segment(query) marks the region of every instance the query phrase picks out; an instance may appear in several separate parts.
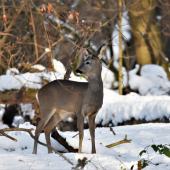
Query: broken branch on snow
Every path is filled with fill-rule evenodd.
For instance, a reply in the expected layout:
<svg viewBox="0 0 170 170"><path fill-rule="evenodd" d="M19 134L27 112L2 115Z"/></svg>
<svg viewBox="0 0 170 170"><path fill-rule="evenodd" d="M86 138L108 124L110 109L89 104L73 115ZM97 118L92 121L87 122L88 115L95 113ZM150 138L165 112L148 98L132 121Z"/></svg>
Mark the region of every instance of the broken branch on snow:
<svg viewBox="0 0 170 170"><path fill-rule="evenodd" d="M29 133L31 137L35 140L40 144L44 146L47 146L51 148L54 152L58 154L62 157L69 163L72 165L74 165L69 159L55 149L51 146L43 143L44 142L41 142L35 138L35 137L32 133L31 131L35 129L31 128L33 129L18 128L3 128L5 129L0 129L0 133L9 138L15 141L16 143L17 141L17 140L13 138L8 135L5 134L5 131L24 131Z"/></svg>

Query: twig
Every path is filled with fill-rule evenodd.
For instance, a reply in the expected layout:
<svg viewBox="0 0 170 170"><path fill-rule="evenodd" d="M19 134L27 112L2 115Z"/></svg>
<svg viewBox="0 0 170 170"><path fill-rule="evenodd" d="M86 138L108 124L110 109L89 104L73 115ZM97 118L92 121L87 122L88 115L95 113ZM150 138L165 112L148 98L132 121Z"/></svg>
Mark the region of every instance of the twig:
<svg viewBox="0 0 170 170"><path fill-rule="evenodd" d="M3 17L5 15L5 11L4 0L2 0L2 4L3 12ZM6 23L4 21L4 30L6 30Z"/></svg>
<svg viewBox="0 0 170 170"><path fill-rule="evenodd" d="M33 65L37 63L42 57L48 53L46 50L37 60L30 64L31 65Z"/></svg>
<svg viewBox="0 0 170 170"><path fill-rule="evenodd" d="M36 54L36 59L38 59L38 50L37 43L36 34L35 27L34 20L32 12L31 3L29 3L30 10L31 16L32 25L34 34L34 42Z"/></svg>
<svg viewBox="0 0 170 170"><path fill-rule="evenodd" d="M78 135L80 134L78 133L71 138L73 138L77 136Z"/></svg>
<svg viewBox="0 0 170 170"><path fill-rule="evenodd" d="M2 133L3 135L4 131L25 131L29 133L31 137L35 140L40 144L44 146L48 146L50 148L56 153L60 155L62 157L69 163L72 165L74 165L69 159L62 154L60 153L51 146L43 143L36 139L34 135L33 135L31 131L35 129L31 128L33 129L18 128L11 128L13 129L9 128L3 128L5 129L0 129L0 133ZM10 140L12 138L11 136ZM13 137L12 141L14 139Z"/></svg>
<svg viewBox="0 0 170 170"><path fill-rule="evenodd" d="M86 36L87 36L88 30L87 28L84 28L84 31L82 35L78 40L74 49L68 62L67 69L67 70L64 76L64 80L68 80L70 77L70 76L72 69L73 65L76 55L77 51L79 47L77 46L81 46L80 45L83 41Z"/></svg>
<svg viewBox="0 0 170 170"><path fill-rule="evenodd" d="M17 18L25 6L25 4L30 0L25 0L24 2L18 10L16 15L15 15L7 28L6 27L5 33L9 33L15 22ZM0 44L0 51L7 37L7 35L6 35L1 39Z"/></svg>
<svg viewBox="0 0 170 170"><path fill-rule="evenodd" d="M142 168L142 163L140 159L138 162L138 170L141 170Z"/></svg>
<svg viewBox="0 0 170 170"><path fill-rule="evenodd" d="M116 157L115 158L119 161L128 169L129 169L123 162Z"/></svg>
<svg viewBox="0 0 170 170"><path fill-rule="evenodd" d="M108 145L105 147L110 148L124 143L131 143L132 140L127 140L127 135L125 135L125 139L121 141Z"/></svg>
<svg viewBox="0 0 170 170"><path fill-rule="evenodd" d="M1 136L5 136L10 139L16 142L18 141L14 138L10 136L5 133L3 133L5 132L0 129L0 133L4 135Z"/></svg>
<svg viewBox="0 0 170 170"><path fill-rule="evenodd" d="M113 129L114 128L110 127L110 130L115 136L116 134Z"/></svg>
<svg viewBox="0 0 170 170"><path fill-rule="evenodd" d="M63 38L62 36L59 40L53 43L52 42L52 47L56 45L61 41L63 40Z"/></svg>

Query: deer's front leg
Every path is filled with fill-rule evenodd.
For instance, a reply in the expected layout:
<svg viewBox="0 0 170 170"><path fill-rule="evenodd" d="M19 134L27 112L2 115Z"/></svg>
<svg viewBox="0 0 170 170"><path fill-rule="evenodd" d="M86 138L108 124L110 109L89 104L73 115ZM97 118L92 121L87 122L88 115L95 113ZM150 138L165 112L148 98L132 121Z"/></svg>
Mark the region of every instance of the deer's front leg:
<svg viewBox="0 0 170 170"><path fill-rule="evenodd" d="M81 115L77 115L77 127L79 131L79 148L78 153L81 153L82 151L82 144L84 133L84 117Z"/></svg>
<svg viewBox="0 0 170 170"><path fill-rule="evenodd" d="M91 137L92 148L91 153L93 153L91 154L96 153L95 142L95 120L96 114L92 114L94 115L91 115L87 118L89 118L89 129Z"/></svg>

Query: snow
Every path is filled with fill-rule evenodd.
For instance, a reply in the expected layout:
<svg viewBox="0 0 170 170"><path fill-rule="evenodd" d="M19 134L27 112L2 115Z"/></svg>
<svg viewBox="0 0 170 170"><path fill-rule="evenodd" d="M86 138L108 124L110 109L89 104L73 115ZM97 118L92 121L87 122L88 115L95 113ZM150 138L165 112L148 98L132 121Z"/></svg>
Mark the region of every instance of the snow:
<svg viewBox="0 0 170 170"><path fill-rule="evenodd" d="M112 85L115 80L115 78L114 73L107 68L108 67L103 64L102 67L102 75L101 73L104 87L108 88L112 88Z"/></svg>
<svg viewBox="0 0 170 170"><path fill-rule="evenodd" d="M6 71L6 75L12 75L19 74L19 70L15 68L10 68Z"/></svg>
<svg viewBox="0 0 170 170"><path fill-rule="evenodd" d="M158 15L155 17L159 20L163 19L162 18L162 16Z"/></svg>
<svg viewBox="0 0 170 170"><path fill-rule="evenodd" d="M65 74L66 72L64 65L59 61L55 59L52 59L52 60L54 67L55 71L59 73Z"/></svg>
<svg viewBox="0 0 170 170"><path fill-rule="evenodd" d="M0 120L1 120L3 115L5 111L5 105L4 104L0 104Z"/></svg>
<svg viewBox="0 0 170 170"><path fill-rule="evenodd" d="M135 69L131 70L129 73L129 82L130 88L134 90L138 90L141 95L168 95L170 90L170 82L168 79L167 74L163 68L161 66L152 64L152 65L150 64L142 66L141 71L141 76L137 75L137 73L139 70L139 65L136 65Z"/></svg>
<svg viewBox="0 0 170 170"><path fill-rule="evenodd" d="M32 65L31 68L37 69L42 71L45 70L45 67L40 64L35 64L37 65Z"/></svg>
<svg viewBox="0 0 170 170"><path fill-rule="evenodd" d="M38 89L42 87L42 81L40 77L34 73L23 73L25 74L17 75L1 75L0 78L0 83L1 81L0 87L0 91L10 90L13 89L20 89L24 86L28 88L31 88Z"/></svg>
<svg viewBox="0 0 170 170"><path fill-rule="evenodd" d="M29 72L17 75L2 75L0 76L0 80L1 84L0 85L0 91L10 90L15 89L21 89L24 85L26 88L39 89L43 86L43 84L41 78L48 80L49 82L58 79L63 79L65 73L65 69L62 63L54 59L53 58L53 63L55 67L56 72L52 72L44 70L43 72L31 73L29 73ZM111 88L112 84L114 80L114 74L108 69L103 66L102 69L102 76L103 82L105 87L110 88ZM72 73L71 72L70 80L85 82L87 82L88 81L83 78L81 78L76 76ZM42 70L42 69L41 65L40 67L36 65L33 67L36 68L40 70Z"/></svg>
<svg viewBox="0 0 170 170"><path fill-rule="evenodd" d="M0 83L1 81L0 87L0 91L21 89L23 86L27 88L38 89L40 89L43 85L41 78L41 77L49 81L52 81L56 79L56 76L59 79L63 79L64 76L65 75L57 72L47 72L44 70L43 72L33 73L29 73L29 72L17 75L9 75L11 74L1 75L0 78ZM8 70L7 73L9 73ZM63 70L62 71L63 73Z"/></svg>
<svg viewBox="0 0 170 170"><path fill-rule="evenodd" d="M0 129L9 128L9 126L5 124L3 124L0 120ZM1 138L1 133L0 136ZM0 147L1 147L1 146L0 145Z"/></svg>
<svg viewBox="0 0 170 170"><path fill-rule="evenodd" d="M50 49L49 48L45 48L45 52L50 52Z"/></svg>
<svg viewBox="0 0 170 170"><path fill-rule="evenodd" d="M27 115L29 115L31 120L33 119L35 114L35 110L32 108L32 104L28 103L29 104L25 104L21 103L20 106L23 116L24 117Z"/></svg>
<svg viewBox="0 0 170 170"><path fill-rule="evenodd" d="M144 119L147 121L151 121L157 119L161 119L164 117L169 118L170 116L170 107L169 105L170 101L170 97L168 96L140 96L135 93L131 93L127 95L123 96L120 95L115 92L108 89L104 89L104 102L102 107L99 111L96 118L96 122L97 124L102 123L103 126L111 121L114 125L118 125L116 124L121 123L124 121L130 120L135 117L135 120L139 120Z"/></svg>
<svg viewBox="0 0 170 170"><path fill-rule="evenodd" d="M12 126L13 125L15 127L19 127L19 125L24 123L24 120L22 116L15 116L13 122Z"/></svg>
<svg viewBox="0 0 170 170"><path fill-rule="evenodd" d="M162 67L158 65L152 64L148 64L143 66L142 65L141 72L141 76L149 79L155 84L156 84L164 90L170 89L170 83L168 79L167 74L163 68L164 67Z"/></svg>
<svg viewBox="0 0 170 170"><path fill-rule="evenodd" d="M55 59L52 59L52 63L54 67L56 73L57 72L63 74L65 74L66 71L64 65L59 61ZM37 65L32 65L31 68L37 69L43 71L46 69L45 67L40 64L35 64ZM44 50L48 52L49 48L47 48Z"/></svg>
<svg viewBox="0 0 170 170"><path fill-rule="evenodd" d="M152 169L156 170L168 168L170 165L170 159L163 155L156 153L151 149L148 150L148 155L144 154L140 158L139 154L145 147L154 143L155 145L162 144L166 144L170 143L169 134L170 128L169 124L159 123L149 123L147 124L136 125L128 126L122 126L114 127L113 129L117 135L113 135L109 128L96 128L96 154L91 154L91 145L90 134L88 130L84 130L83 149L82 154L74 153L64 153L64 155L70 159L74 163L74 167L76 166L78 159L82 159L86 156L88 160L92 160L85 167L84 169L102 169L110 170L111 169L121 169L121 167L128 169L130 169L133 164L135 169L137 169L137 162L143 158L148 159L155 164L160 164L156 166L151 164L144 169ZM17 143L3 136L0 136L0 167L3 169L40 169L44 170L49 169L62 169L64 170L71 169L73 166L69 164L61 157L56 154L47 154L47 148L41 145L38 145L38 151L37 155L32 155L33 145L33 140L27 132L16 131L12 131L7 134L17 139ZM69 144L75 148L78 148L79 137L71 138L78 132L63 132L59 131L60 135L64 136ZM110 148L104 146L123 140L127 134L127 139L132 140L131 143L126 143ZM66 152L66 149L63 147L56 141L51 138L52 146L56 149L60 151ZM27 122L19 126L21 128L34 129L36 128ZM45 138L44 133L41 133L39 140L45 143ZM36 132L32 130L33 134ZM0 126L1 129L1 123Z"/></svg>

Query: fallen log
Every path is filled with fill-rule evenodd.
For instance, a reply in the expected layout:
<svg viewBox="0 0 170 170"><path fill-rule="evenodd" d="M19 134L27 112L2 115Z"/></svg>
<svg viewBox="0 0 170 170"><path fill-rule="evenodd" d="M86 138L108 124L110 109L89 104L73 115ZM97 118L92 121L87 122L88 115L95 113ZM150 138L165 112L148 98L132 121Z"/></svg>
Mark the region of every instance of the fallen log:
<svg viewBox="0 0 170 170"><path fill-rule="evenodd" d="M38 89L27 89L24 87L23 87L19 90L12 90L0 91L0 104L12 104L27 103L32 103L36 101L36 96L35 98L37 91L38 93Z"/></svg>
<svg viewBox="0 0 170 170"><path fill-rule="evenodd" d="M67 140L66 142L66 138L64 138L58 134L60 133L57 132L57 130L54 130L52 134L51 133L51 137L52 137L56 140L70 152L72 152L77 153L78 151L78 149L74 149L72 146L68 145Z"/></svg>

